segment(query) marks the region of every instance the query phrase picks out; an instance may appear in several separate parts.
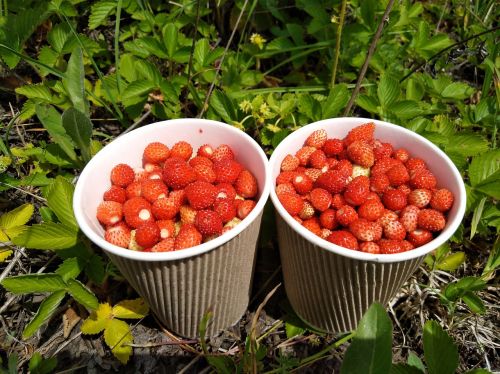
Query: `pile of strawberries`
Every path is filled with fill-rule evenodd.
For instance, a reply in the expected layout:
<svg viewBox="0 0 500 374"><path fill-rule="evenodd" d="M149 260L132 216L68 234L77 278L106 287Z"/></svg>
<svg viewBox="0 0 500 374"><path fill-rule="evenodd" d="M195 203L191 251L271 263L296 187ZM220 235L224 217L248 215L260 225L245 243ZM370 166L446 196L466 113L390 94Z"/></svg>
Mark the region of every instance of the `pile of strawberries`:
<svg viewBox="0 0 500 374"><path fill-rule="evenodd" d="M103 195L103 200L98 207L96 216L105 229L105 240L117 246L141 251L160 252L178 250L195 246L219 236L234 227L249 214L256 204L254 200L258 193L257 181L253 174L236 161L233 151L228 145L221 145L215 148L207 144L200 147L192 159L193 149L189 142L179 141L170 148L159 142L150 143L144 150L142 163L144 167L135 169L126 164L118 164L111 171L110 178L112 185Z"/></svg>
<svg viewBox="0 0 500 374"><path fill-rule="evenodd" d="M413 157L404 149L394 149L392 145L374 138L375 124L368 123L352 129L344 139L328 139L326 130L316 130L306 140L304 146L297 151L295 155L289 154L282 160L280 173L276 179L276 193L281 203L289 214L311 232L332 243L350 249L376 254L388 254L404 252L426 244L446 226L446 213L453 205L454 195L446 188L437 188L437 180L422 159Z"/></svg>

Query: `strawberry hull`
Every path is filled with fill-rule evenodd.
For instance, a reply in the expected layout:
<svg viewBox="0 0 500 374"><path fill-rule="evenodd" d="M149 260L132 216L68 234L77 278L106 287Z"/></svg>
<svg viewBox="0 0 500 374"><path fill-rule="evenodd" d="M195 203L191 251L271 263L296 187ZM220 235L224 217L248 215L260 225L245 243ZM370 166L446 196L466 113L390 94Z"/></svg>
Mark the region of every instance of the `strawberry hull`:
<svg viewBox="0 0 500 374"><path fill-rule="evenodd" d="M207 335L212 336L237 322L245 312L249 301L257 243L262 212L270 190L267 169L267 158L258 144L242 131L221 122L197 119L178 119L151 124L119 137L101 150L87 165L80 176L75 191L73 206L80 228L95 244L103 249L127 280L147 302L160 321L170 330L182 336L192 338L197 337L199 324L207 311L212 310L213 318L207 327ZM196 149L205 144L218 145L224 143L232 148L238 161L255 176L259 193L255 199L257 203L254 209L236 226L215 239L191 248L168 252L149 252L129 250L111 244L104 239L104 230L95 217L95 212L104 192L110 187L109 175L111 170L118 162L128 164L134 168L142 166L142 152L150 142L159 142L170 145L181 140L187 141Z"/></svg>
<svg viewBox="0 0 500 374"><path fill-rule="evenodd" d="M281 161L288 154L295 154L303 145L308 136L315 131L322 129L326 130L328 138L343 138L355 127L370 122L375 124L374 137L383 142L390 142L394 149L405 148L412 157L419 157L427 163L429 170L438 178L438 187L448 189L456 199L447 215L446 224L442 232L431 241L417 248L405 252L389 254L375 254L344 248L322 239L305 228L290 215L281 204L274 188L271 189L270 195L277 212L278 237L286 291L291 304L297 314L311 325L320 330L337 333L349 331L356 328L358 321L371 304L376 301L386 304L397 292L418 267L426 255L448 240L458 227L464 215L466 198L464 185L461 176L452 162L440 149L424 138L402 127L385 122L361 118L337 118L316 122L305 126L286 137L275 150L270 160L269 179L274 182L279 174Z"/></svg>

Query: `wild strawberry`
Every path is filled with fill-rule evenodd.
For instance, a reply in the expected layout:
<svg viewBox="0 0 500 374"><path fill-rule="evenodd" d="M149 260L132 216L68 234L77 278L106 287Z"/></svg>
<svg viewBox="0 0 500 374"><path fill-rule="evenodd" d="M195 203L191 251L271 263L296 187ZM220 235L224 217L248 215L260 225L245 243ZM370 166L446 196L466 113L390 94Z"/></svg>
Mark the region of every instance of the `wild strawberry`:
<svg viewBox="0 0 500 374"><path fill-rule="evenodd" d="M402 240L382 239L377 242L380 248L380 252L383 254L392 254L404 252L406 251L406 248Z"/></svg>
<svg viewBox="0 0 500 374"><path fill-rule="evenodd" d="M180 206L179 211L180 221L184 224L194 224L196 216L196 215L198 211L188 205L184 205Z"/></svg>
<svg viewBox="0 0 500 374"><path fill-rule="evenodd" d="M419 247L424 245L433 240L433 236L431 232L427 230L421 229L417 229L408 233L408 241L415 247Z"/></svg>
<svg viewBox="0 0 500 374"><path fill-rule="evenodd" d="M337 222L341 224L343 226L347 226L351 223L358 219L358 215L355 209L352 207L348 205L344 205L336 211L336 218Z"/></svg>
<svg viewBox="0 0 500 374"><path fill-rule="evenodd" d="M197 174L191 166L181 159L177 158L170 158L164 163L163 174L163 180L167 186L175 190L182 189L197 179Z"/></svg>
<svg viewBox="0 0 500 374"><path fill-rule="evenodd" d="M387 171L386 174L389 180L391 186L397 187L406 183L410 180L410 177L407 170L405 166L401 164L397 164Z"/></svg>
<svg viewBox="0 0 500 374"><path fill-rule="evenodd" d="M216 198L217 192L217 188L211 184L207 182L203 181L195 181L187 186L184 191L185 191L186 197L191 207L197 210L200 210L208 208L212 206Z"/></svg>
<svg viewBox="0 0 500 374"><path fill-rule="evenodd" d="M333 231L327 238L328 241L332 243L345 248L354 250L358 250L359 246L356 238L353 234L348 231L344 230L339 230L337 231Z"/></svg>
<svg viewBox="0 0 500 374"><path fill-rule="evenodd" d="M136 229L135 238L136 242L142 247L148 248L153 246L160 241L161 237L160 236L160 230L158 226L155 222L147 222L140 226Z"/></svg>
<svg viewBox="0 0 500 374"><path fill-rule="evenodd" d="M282 171L276 178L276 185L278 185L284 183L292 182L293 177L296 175L296 172L292 171Z"/></svg>
<svg viewBox="0 0 500 374"><path fill-rule="evenodd" d="M277 196L286 211L291 215L294 216L299 214L303 208L304 202L298 194L290 193L285 192Z"/></svg>
<svg viewBox="0 0 500 374"><path fill-rule="evenodd" d="M347 135L344 140L344 143L348 146L356 141L364 141L369 142L373 140L373 136L375 128L375 125L372 123L367 123L356 127L349 131Z"/></svg>
<svg viewBox="0 0 500 374"><path fill-rule="evenodd" d="M281 171L294 171L299 165L299 159L291 154L287 154L281 163Z"/></svg>
<svg viewBox="0 0 500 374"><path fill-rule="evenodd" d="M215 182L217 177L215 172L211 166L208 166L199 164L199 165L194 166L193 168L197 176L197 180L202 181L208 182L209 183L213 183Z"/></svg>
<svg viewBox="0 0 500 374"><path fill-rule="evenodd" d="M213 163L209 158L202 156L200 156L198 155L188 161L188 163L191 167L195 168L197 165L201 165L203 166L212 168L213 167Z"/></svg>
<svg viewBox="0 0 500 374"><path fill-rule="evenodd" d="M283 183L276 186L276 194L278 195L284 192L296 193L296 191L294 185L291 183Z"/></svg>
<svg viewBox="0 0 500 374"><path fill-rule="evenodd" d="M205 158L211 159L213 155L214 151L213 147L212 146L208 144L204 144L198 148L197 153L198 156L207 157Z"/></svg>
<svg viewBox="0 0 500 374"><path fill-rule="evenodd" d="M351 176L353 179L359 176L364 176L369 177L370 175L370 169L368 168L363 167L359 165L353 165L353 170Z"/></svg>
<svg viewBox="0 0 500 374"><path fill-rule="evenodd" d="M400 212L400 216L399 220L407 232L414 231L417 227L417 222L418 214L420 209L414 205L408 205Z"/></svg>
<svg viewBox="0 0 500 374"><path fill-rule="evenodd" d="M227 183L220 183L215 186L217 190L216 199L225 199L234 200L236 197L236 191L234 187L231 184Z"/></svg>
<svg viewBox="0 0 500 374"><path fill-rule="evenodd" d="M236 192L241 196L245 198L252 198L256 196L258 192L258 188L257 181L253 174L249 171L245 169L241 171L234 185ZM311 184L312 186L312 181Z"/></svg>
<svg viewBox="0 0 500 374"><path fill-rule="evenodd" d="M162 240L156 244L151 248L151 252L167 252L175 250L174 249L175 238L171 237Z"/></svg>
<svg viewBox="0 0 500 374"><path fill-rule="evenodd" d="M344 197L341 194L337 193L332 196L332 202L331 204L332 208L339 209L346 204Z"/></svg>
<svg viewBox="0 0 500 374"><path fill-rule="evenodd" d="M331 230L335 229L338 225L338 223L336 219L336 214L335 210L331 209L327 209L321 213L319 217L320 225L324 228Z"/></svg>
<svg viewBox="0 0 500 374"><path fill-rule="evenodd" d="M234 159L234 154L232 150L228 145L224 144L220 145L213 151L211 159L215 162L216 161L221 161L225 159L235 160Z"/></svg>
<svg viewBox="0 0 500 374"><path fill-rule="evenodd" d="M401 162L397 160L390 158L382 158L376 161L371 169L371 176L375 176L379 174L384 174L393 167L397 165L401 164Z"/></svg>
<svg viewBox="0 0 500 374"><path fill-rule="evenodd" d="M178 250L193 247L201 244L202 240L202 235L196 228L193 224L183 224L181 227L179 232L175 239L174 246L174 250Z"/></svg>
<svg viewBox="0 0 500 374"><path fill-rule="evenodd" d="M314 168L321 169L326 166L327 166L327 158L325 154L322 150L318 149L312 153L309 158L308 164L312 167Z"/></svg>
<svg viewBox="0 0 500 374"><path fill-rule="evenodd" d="M137 167L137 168L132 169L134 170L134 182L139 182L146 178L147 178L148 174L149 174L145 169Z"/></svg>
<svg viewBox="0 0 500 374"><path fill-rule="evenodd" d="M315 187L322 188L333 194L342 192L347 184L347 180L348 176L345 175L341 172L337 170L329 170L321 175L315 182Z"/></svg>
<svg viewBox="0 0 500 374"><path fill-rule="evenodd" d="M332 201L332 197L330 193L326 190L321 188L315 188L310 192L311 203L314 208L319 211L322 212L326 210L330 207Z"/></svg>
<svg viewBox="0 0 500 374"><path fill-rule="evenodd" d="M365 176L358 176L351 181L347 186L344 193L344 198L347 203L356 206L360 205L365 202L366 198L370 191L370 185L369 178Z"/></svg>
<svg viewBox="0 0 500 374"><path fill-rule="evenodd" d="M376 243L372 242L361 242L359 246L359 250L366 253L376 254L380 254L380 248Z"/></svg>
<svg viewBox="0 0 500 374"><path fill-rule="evenodd" d="M318 236L321 236L321 228L319 223L317 217L314 217L303 221L302 226L304 227L313 233Z"/></svg>
<svg viewBox="0 0 500 374"><path fill-rule="evenodd" d="M179 141L172 146L170 153L170 157L177 157L187 161L191 158L193 150L192 146L188 143L184 141Z"/></svg>
<svg viewBox="0 0 500 374"><path fill-rule="evenodd" d="M162 171L154 171L147 174L146 179L153 180L162 180Z"/></svg>
<svg viewBox="0 0 500 374"><path fill-rule="evenodd" d="M221 218L216 212L209 210L201 210L197 212L195 219L194 224L197 230L204 236L219 235L221 232L223 227L223 223Z"/></svg>
<svg viewBox="0 0 500 374"><path fill-rule="evenodd" d="M122 204L127 200L127 195L126 190L118 186L114 185L112 185L103 195L103 200L106 201L114 201L119 203Z"/></svg>
<svg viewBox="0 0 500 374"><path fill-rule="evenodd" d="M148 144L144 150L143 155L143 162L146 163L158 164L164 162L170 155L170 150L167 146L162 143L158 142L153 142Z"/></svg>
<svg viewBox="0 0 500 374"><path fill-rule="evenodd" d="M338 171L347 177L349 177L352 175L353 171L353 166L351 162L349 160L345 159L343 160L341 160L335 165L334 170L336 170Z"/></svg>
<svg viewBox="0 0 500 374"><path fill-rule="evenodd" d="M443 212L447 211L452 207L454 199L452 192L444 188L442 188L434 192L431 199L430 204L433 209Z"/></svg>
<svg viewBox="0 0 500 374"><path fill-rule="evenodd" d="M161 166L157 164L149 163L144 163L143 168L149 174L145 177L149 177L150 174L156 172L161 172L162 170Z"/></svg>
<svg viewBox="0 0 500 374"><path fill-rule="evenodd" d="M415 189L408 194L408 203L417 207L421 209L422 208L426 207L430 202L432 197L432 193L430 190L426 189Z"/></svg>
<svg viewBox="0 0 500 374"><path fill-rule="evenodd" d="M325 168L320 169L325 171L336 168L340 161L335 158L329 157L326 159L327 169L328 170L324 170Z"/></svg>
<svg viewBox="0 0 500 374"><path fill-rule="evenodd" d="M255 207L256 206L256 202L252 200L245 200L243 201L237 205L237 217L242 220L247 217L250 213Z"/></svg>
<svg viewBox="0 0 500 374"><path fill-rule="evenodd" d="M321 229L320 237L325 240L331 235L332 231L328 229L324 228Z"/></svg>
<svg viewBox="0 0 500 374"><path fill-rule="evenodd" d="M357 219L349 224L349 230L358 240L363 241L376 241L381 239L382 235L382 227L378 223L369 221L364 219Z"/></svg>
<svg viewBox="0 0 500 374"><path fill-rule="evenodd" d="M151 203L159 199L164 198L168 195L168 189L166 185L160 180L151 180L147 179L142 182L141 191L142 196Z"/></svg>
<svg viewBox="0 0 500 374"><path fill-rule="evenodd" d="M423 188L428 189L435 189L437 182L435 177L429 170L423 169L418 169L410 179L410 184L412 188L419 189Z"/></svg>
<svg viewBox="0 0 500 374"><path fill-rule="evenodd" d="M394 211L398 211L404 208L407 204L407 196L402 192L398 190L388 190L383 194L382 199L383 204L386 208Z"/></svg>
<svg viewBox="0 0 500 374"><path fill-rule="evenodd" d="M407 150L401 148L399 149L398 149L393 152L393 157L403 163L405 163L409 160L410 156Z"/></svg>
<svg viewBox="0 0 500 374"><path fill-rule="evenodd" d="M406 162L405 166L406 166L409 173L411 174L420 169L425 169L427 168L426 164L422 159L418 158L411 158Z"/></svg>
<svg viewBox="0 0 500 374"><path fill-rule="evenodd" d="M130 227L135 229L144 224L154 221L151 204L145 199L141 197L136 197L128 200L123 204L123 214L127 223Z"/></svg>
<svg viewBox="0 0 500 374"><path fill-rule="evenodd" d="M407 184L403 184L399 186L398 185L397 190L398 190L402 192L407 196L409 195L412 190Z"/></svg>
<svg viewBox="0 0 500 374"><path fill-rule="evenodd" d="M386 209L382 215L377 221L381 226L383 226L389 222L389 221L398 220L399 216L394 212L390 210Z"/></svg>
<svg viewBox="0 0 500 374"><path fill-rule="evenodd" d="M337 156L337 158L339 161L346 160L347 158L347 152L345 147ZM343 145L346 146L346 144Z"/></svg>
<svg viewBox="0 0 500 374"><path fill-rule="evenodd" d="M177 204L179 206L183 205L187 202L186 195L184 190L174 190L173 192L172 190L168 196L168 197L173 199L173 202Z"/></svg>
<svg viewBox="0 0 500 374"><path fill-rule="evenodd" d="M122 220L123 211L122 204L114 201L102 201L97 208L96 217L100 223L107 226L109 225L113 225L117 223Z"/></svg>
<svg viewBox="0 0 500 374"><path fill-rule="evenodd" d="M174 218L179 211L180 205L171 195L166 198L156 200L153 204L151 209L153 214L156 219L161 220L169 220Z"/></svg>
<svg viewBox="0 0 500 374"><path fill-rule="evenodd" d="M114 167L111 171L110 177L112 184L116 185L120 187L125 187L134 181L135 177L135 173L133 169L129 165L125 164L119 164Z"/></svg>
<svg viewBox="0 0 500 374"><path fill-rule="evenodd" d="M160 238L163 239L170 238L175 236L175 224L173 220L157 220L156 223L160 231Z"/></svg>
<svg viewBox="0 0 500 374"><path fill-rule="evenodd" d="M305 166L308 164L311 154L316 151L316 148L308 146L305 146L301 148L296 152L295 157L299 160L299 164L303 166Z"/></svg>
<svg viewBox="0 0 500 374"><path fill-rule="evenodd" d="M364 202L371 201L381 202L381 199L377 193L370 191L372 192L369 192L366 198L366 201Z"/></svg>
<svg viewBox="0 0 500 374"><path fill-rule="evenodd" d="M406 231L403 225L399 221L395 220L394 221L390 221L386 223L383 227L383 230L385 238L389 239L398 240L402 240L404 239L406 235Z"/></svg>
<svg viewBox="0 0 500 374"><path fill-rule="evenodd" d="M217 183L227 183L231 184L235 183L235 182L243 168L239 163L233 160L227 159L222 159L224 160L214 162L214 170L216 174L217 178Z"/></svg>
<svg viewBox="0 0 500 374"><path fill-rule="evenodd" d="M214 203L213 210L219 215L222 220L223 223L226 223L233 219L236 215L236 207L234 203L234 198L233 200L227 199L217 199Z"/></svg>
<svg viewBox="0 0 500 374"><path fill-rule="evenodd" d="M363 141L356 141L352 143L347 147L347 155L349 159L354 163L360 165L364 167L369 167L373 166L375 160L373 150L371 146L367 142Z"/></svg>
<svg viewBox="0 0 500 374"><path fill-rule="evenodd" d="M383 204L379 201L369 200L371 201L366 201L360 205L357 212L360 218L363 218L370 221L375 221L381 217L385 209Z"/></svg>
<svg viewBox="0 0 500 374"><path fill-rule="evenodd" d="M306 140L305 145L313 147L320 149L325 143L327 139L327 134L326 130L322 129L320 129L312 132Z"/></svg>
<svg viewBox="0 0 500 374"><path fill-rule="evenodd" d="M384 158L389 158L393 152L393 148L391 144L389 143L384 143L377 140L375 140L373 144L373 150L374 152L375 160L378 160Z"/></svg>
<svg viewBox="0 0 500 374"><path fill-rule="evenodd" d="M310 168L303 173L305 174L314 182L316 181L323 172L320 169Z"/></svg>
<svg viewBox="0 0 500 374"><path fill-rule="evenodd" d="M313 187L313 182L306 174L302 173L297 173L293 179L292 178L292 183L296 192L302 195L307 193L311 191Z"/></svg>
<svg viewBox="0 0 500 374"><path fill-rule="evenodd" d="M311 218L314 216L315 212L313 205L309 202L308 201L304 201L304 204L302 209L300 213L299 212L299 217L304 220L306 220Z"/></svg>
<svg viewBox="0 0 500 374"><path fill-rule="evenodd" d="M445 218L442 213L436 210L432 209L421 209L418 215L418 226L419 228L435 232L440 231L445 227L446 222Z"/></svg>
<svg viewBox="0 0 500 374"><path fill-rule="evenodd" d="M322 148L323 152L329 157L335 156L339 154L343 149L343 144L342 140L338 139L327 139L324 144Z"/></svg>
<svg viewBox="0 0 500 374"><path fill-rule="evenodd" d="M123 222L120 222L115 225L109 226L106 230L104 236L105 240L114 245L124 248L128 248L130 240L131 232L130 228Z"/></svg>

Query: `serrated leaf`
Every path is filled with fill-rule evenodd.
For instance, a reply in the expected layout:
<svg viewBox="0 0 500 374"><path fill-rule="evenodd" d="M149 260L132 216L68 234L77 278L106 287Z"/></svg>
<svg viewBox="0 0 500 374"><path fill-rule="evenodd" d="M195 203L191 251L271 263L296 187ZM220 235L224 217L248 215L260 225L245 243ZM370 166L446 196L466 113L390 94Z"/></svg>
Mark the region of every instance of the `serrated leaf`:
<svg viewBox="0 0 500 374"><path fill-rule="evenodd" d="M73 50L68 63L65 76L62 80L64 86L74 107L82 113L87 114L89 109L85 94L85 87L84 83L85 75L82 50L79 46Z"/></svg>
<svg viewBox="0 0 500 374"><path fill-rule="evenodd" d="M140 48L142 48L159 58L164 59L168 58L168 55L164 47L156 38L152 37L142 37L144 38L137 39L135 40L135 44Z"/></svg>
<svg viewBox="0 0 500 374"><path fill-rule="evenodd" d="M113 317L112 313L112 309L109 303L103 303L98 305L97 309L91 312L88 318L84 320L81 326L81 331L83 334L90 335L97 334L102 331L106 328Z"/></svg>
<svg viewBox="0 0 500 374"><path fill-rule="evenodd" d="M468 170L470 182L472 186L477 185L495 173L500 169L500 149L497 149L484 153L473 158L470 165Z"/></svg>
<svg viewBox="0 0 500 374"><path fill-rule="evenodd" d="M133 342L133 338L129 327L127 323L118 319L112 319L107 326L104 332L104 339L106 343L111 349L111 350L114 355L121 363L126 364L129 358L132 353L132 347L125 344L129 344Z"/></svg>
<svg viewBox="0 0 500 374"><path fill-rule="evenodd" d="M452 271L456 270L459 266L465 262L466 257L464 252L456 252L446 257L445 257L439 261L436 265L436 267L440 270L448 271Z"/></svg>
<svg viewBox="0 0 500 374"><path fill-rule="evenodd" d="M410 80L409 78L406 88L406 99L413 101L420 101L423 97L425 92L425 88L419 80L412 78Z"/></svg>
<svg viewBox="0 0 500 374"><path fill-rule="evenodd" d="M474 89L468 85L464 83L460 82L454 82L449 85L442 91L441 92L441 96L445 98L458 99L465 99L469 97L474 91Z"/></svg>
<svg viewBox="0 0 500 374"><path fill-rule="evenodd" d="M461 297L468 292L481 290L485 288L486 283L482 278L475 277L469 276L471 277L465 277L454 283L449 284L444 291L444 295L449 301L454 301Z"/></svg>
<svg viewBox="0 0 500 374"><path fill-rule="evenodd" d="M62 224L49 222L33 225L27 228L12 240L14 244L35 249L48 249L52 250L63 249L71 247L77 243L77 231Z"/></svg>
<svg viewBox="0 0 500 374"><path fill-rule="evenodd" d="M89 309L93 310L97 309L99 304L97 299L95 295L86 287L82 283L75 279L70 279L67 280L68 289L67 290L76 301L84 306Z"/></svg>
<svg viewBox="0 0 500 374"><path fill-rule="evenodd" d="M203 38L203 39L198 40L195 45L194 54L194 58L197 63L202 67L205 66L205 60L208 54L210 49L209 42L207 39Z"/></svg>
<svg viewBox="0 0 500 374"><path fill-rule="evenodd" d="M146 80L138 80L131 83L127 86L123 92L122 96L122 100L125 101L146 95L150 92L155 89L155 85L153 82Z"/></svg>
<svg viewBox="0 0 500 374"><path fill-rule="evenodd" d="M58 291L66 289L66 284L61 276L57 274L28 274L26 275L22 275L9 277L0 282L1 285L10 292L16 294L37 293Z"/></svg>
<svg viewBox="0 0 500 374"><path fill-rule="evenodd" d="M89 17L89 21L88 25L89 29L94 29L104 23L106 19L116 7L117 5L116 1L110 1L104 0L106 1L99 1L91 6L91 13Z"/></svg>
<svg viewBox="0 0 500 374"><path fill-rule="evenodd" d="M68 25L64 23L54 25L47 35L47 40L52 47L53 47L56 52L61 52L64 46L68 39L71 35L71 31Z"/></svg>
<svg viewBox="0 0 500 374"><path fill-rule="evenodd" d="M467 292L462 296L462 300L463 300L465 304L467 304L473 313L482 314L486 313L486 308L480 297L471 292Z"/></svg>
<svg viewBox="0 0 500 374"><path fill-rule="evenodd" d="M349 99L349 95L348 90L346 85L342 84L338 84L333 87L330 92L327 99L321 103L322 111L322 119L332 118L338 115L340 111L344 108L347 103Z"/></svg>
<svg viewBox="0 0 500 374"><path fill-rule="evenodd" d="M400 94L400 86L398 80L384 73L381 78L378 85L377 90L377 95L382 106L383 107L388 109L392 103L394 103L398 98Z"/></svg>
<svg viewBox="0 0 500 374"><path fill-rule="evenodd" d="M457 348L450 336L446 333L436 321L430 320L425 323L423 335L423 342L425 359L429 374L453 374L458 366L458 353Z"/></svg>
<svg viewBox="0 0 500 374"><path fill-rule="evenodd" d="M359 95L356 100L356 104L359 106L363 109L371 113L377 113L379 104L377 100L374 97L366 95Z"/></svg>
<svg viewBox="0 0 500 374"><path fill-rule="evenodd" d="M1 215L0 218L0 228L5 229L14 228L12 227L25 225L30 219L33 214L34 210L34 206L28 203L20 206L8 212Z"/></svg>
<svg viewBox="0 0 500 374"><path fill-rule="evenodd" d="M174 23L169 23L163 27L163 41L167 51L168 57L171 58L173 57L177 48L178 38L178 30Z"/></svg>
<svg viewBox="0 0 500 374"><path fill-rule="evenodd" d="M149 307L146 303L142 298L138 298L133 300L124 300L115 305L112 310L113 315L117 318L128 319L137 319L145 317L149 312Z"/></svg>
<svg viewBox="0 0 500 374"><path fill-rule="evenodd" d="M234 120L237 120L234 107L232 102L223 92L218 90L214 90L212 95L210 99L210 105L221 117L225 122L230 123Z"/></svg>
<svg viewBox="0 0 500 374"><path fill-rule="evenodd" d="M135 65L136 67L138 76L143 78L148 81L153 82L155 86L158 86L161 82L163 80L162 75L156 66L152 63L146 60L138 60ZM141 81L139 78L137 81Z"/></svg>
<svg viewBox="0 0 500 374"><path fill-rule="evenodd" d="M470 239L472 239L475 235L477 231L477 228L483 213L484 208L487 198L483 197L478 204L474 209L473 216L471 222L471 226Z"/></svg>
<svg viewBox="0 0 500 374"><path fill-rule="evenodd" d="M0 263L2 263L5 261L12 255L13 251L9 249L1 248L0 249ZM2 241L1 237L0 240L1 241Z"/></svg>
<svg viewBox="0 0 500 374"><path fill-rule="evenodd" d="M399 119L406 120L414 118L425 113L419 106L418 102L410 100L402 100L396 102L392 104L388 110L396 115Z"/></svg>
<svg viewBox="0 0 500 374"><path fill-rule="evenodd" d="M32 336L41 326L45 322L50 318L57 308L65 296L65 290L55 292L42 301L37 312L32 320L28 324L25 328L22 335L23 339L26 339Z"/></svg>
<svg viewBox="0 0 500 374"><path fill-rule="evenodd" d="M90 160L91 156L90 150L90 146L92 134L92 123L87 115L75 108L69 108L62 114L62 123L66 133L70 136L77 148L81 149L82 156L87 163Z"/></svg>
<svg viewBox="0 0 500 374"><path fill-rule="evenodd" d="M49 188L46 195L48 207L55 213L57 217L64 225L74 229L74 231L78 231L78 226L74 214L72 206L73 206L73 199L74 187L71 183L61 176L57 176L55 180Z"/></svg>
<svg viewBox="0 0 500 374"><path fill-rule="evenodd" d="M348 373L388 373L391 367L392 355L391 349L392 343L392 324L384 308L378 303L374 303L363 316L355 332L355 335L351 344L347 350L340 370L341 374Z"/></svg>
<svg viewBox="0 0 500 374"><path fill-rule="evenodd" d="M31 99L40 99L47 102L53 102L53 96L52 92L49 87L45 86L42 82L38 84L30 84L19 87L15 89L16 93L24 96Z"/></svg>
<svg viewBox="0 0 500 374"><path fill-rule="evenodd" d="M74 257L73 258L69 258L64 261L59 266L55 272L60 275L65 282L69 279L78 277L82 270L82 265L78 258Z"/></svg>
<svg viewBox="0 0 500 374"><path fill-rule="evenodd" d="M474 156L484 152L488 151L489 144L487 140L480 135L468 134L459 134L461 135L456 135L450 138L449 142L446 147L446 151L455 153L460 154L464 156Z"/></svg>

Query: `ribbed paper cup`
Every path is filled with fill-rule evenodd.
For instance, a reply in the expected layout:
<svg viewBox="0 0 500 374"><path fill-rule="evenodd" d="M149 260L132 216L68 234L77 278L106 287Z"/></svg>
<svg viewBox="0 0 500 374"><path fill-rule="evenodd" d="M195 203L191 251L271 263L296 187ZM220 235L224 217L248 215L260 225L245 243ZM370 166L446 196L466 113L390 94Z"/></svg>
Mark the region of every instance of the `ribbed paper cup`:
<svg viewBox="0 0 500 374"><path fill-rule="evenodd" d="M460 174L453 163L440 149L424 138L402 127L386 122L360 118L336 118L316 122L303 127L286 137L275 150L270 160L269 177L273 186L280 171L281 162L286 155L295 153L314 130L325 129L329 138L344 138L352 128L368 122L375 122L375 138L391 143L396 148L405 148L414 157L422 158L438 179L438 186L447 188L454 194L455 202L448 214L446 226L439 236L425 245L407 252L396 254L372 254L343 248L320 238L309 231L292 218L281 205L272 186L270 195L277 212L278 237L286 292L293 309L300 317L318 330L335 333L346 332L355 329L363 314L374 301L386 304L418 267L426 255L448 240L458 227L464 215L466 199L465 188Z"/></svg>
<svg viewBox="0 0 500 374"><path fill-rule="evenodd" d="M206 333L211 336L236 323L243 315L249 302L259 228L263 209L269 194L269 183L267 169L268 162L265 154L257 143L245 133L229 125L214 121L198 119L178 119L151 124L119 137L101 150L87 165L79 177L75 190L73 207L80 228L95 244L102 248L137 292L146 300L157 317L167 328L184 337L196 337L201 319L209 310L214 313ZM96 209L110 185L109 177L111 169L118 163L126 163L134 167L141 167L143 149L151 142L158 141L170 146L181 140L189 141L195 152L199 146L207 143L215 146L226 144L232 148L238 161L254 174L258 182L259 196L256 207L240 224L220 237L195 247L177 251L157 253L134 251L114 246L103 239L104 230L96 219Z"/></svg>

